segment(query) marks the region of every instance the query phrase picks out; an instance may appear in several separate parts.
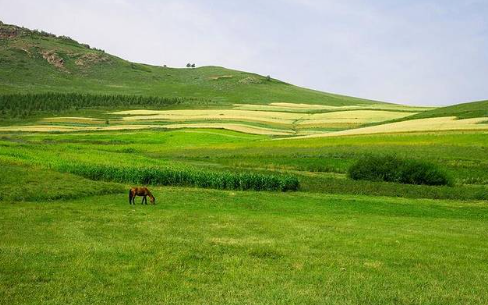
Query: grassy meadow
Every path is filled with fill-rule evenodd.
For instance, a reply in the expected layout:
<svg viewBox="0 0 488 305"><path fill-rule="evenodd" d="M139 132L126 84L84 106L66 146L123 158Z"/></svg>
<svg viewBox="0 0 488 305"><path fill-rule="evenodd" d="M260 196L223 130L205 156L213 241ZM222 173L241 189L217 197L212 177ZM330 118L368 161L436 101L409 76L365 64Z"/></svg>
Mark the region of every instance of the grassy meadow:
<svg viewBox="0 0 488 305"><path fill-rule="evenodd" d="M485 284L488 279L487 260L487 205L480 202L413 200L363 196L331 195L308 193L255 193L176 188L154 188L158 203L154 206L126 206L127 194L95 196L71 200L1 203L1 302L5 304L32 303L61 304L109 303L128 304L425 304L485 304L488 300Z"/></svg>
<svg viewBox="0 0 488 305"><path fill-rule="evenodd" d="M479 132L401 134L278 140L270 136L209 129L184 129L171 131L148 130L62 133L21 133L3 132L0 138L0 163L5 178L1 179L0 302L4 304L59 303L194 304L481 304L488 302L485 283L488 279L487 258L488 175L486 171L488 134ZM70 169L74 165L82 165L85 169L107 167L136 172L143 167L216 174L250 174L281 177L287 175L299 179L299 191L261 191L221 190L211 185L195 187L148 185L156 197L156 205L129 206L127 192L132 180L116 181L109 174L95 179ZM427 186L350 180L346 174L348 168L364 154L407 155L412 158L434 162L452 175L455 186Z"/></svg>

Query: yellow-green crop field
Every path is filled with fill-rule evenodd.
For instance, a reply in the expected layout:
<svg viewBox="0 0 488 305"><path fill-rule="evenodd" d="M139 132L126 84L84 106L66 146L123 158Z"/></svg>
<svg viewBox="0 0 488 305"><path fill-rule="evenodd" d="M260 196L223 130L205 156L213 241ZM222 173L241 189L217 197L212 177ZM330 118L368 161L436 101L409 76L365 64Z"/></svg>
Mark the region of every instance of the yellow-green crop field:
<svg viewBox="0 0 488 305"><path fill-rule="evenodd" d="M414 107L385 104L381 107L377 105L371 106L333 106L306 104L272 103L268 105L235 104L232 109L179 109L171 110L137 109L108 112L97 111L93 117L61 116L39 118L38 120L12 126L1 126L0 131L39 132L107 131L122 130L155 129L176 129L193 128L223 129L246 133L279 137L310 137L341 136L365 134L409 132L424 132L470 130L488 130L488 118L484 117L464 119L459 119L453 116L421 119L408 119L409 117L421 112L427 111L431 108Z"/></svg>

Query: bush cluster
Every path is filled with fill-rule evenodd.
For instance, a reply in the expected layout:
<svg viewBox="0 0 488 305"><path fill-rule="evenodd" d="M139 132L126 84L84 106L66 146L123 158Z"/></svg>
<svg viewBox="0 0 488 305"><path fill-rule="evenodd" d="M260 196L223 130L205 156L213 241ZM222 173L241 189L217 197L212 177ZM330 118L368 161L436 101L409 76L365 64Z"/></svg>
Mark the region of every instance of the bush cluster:
<svg viewBox="0 0 488 305"><path fill-rule="evenodd" d="M351 179L358 180L381 181L409 184L426 185L453 185L452 180L447 174L434 164L417 160L399 158L392 156L367 156L362 158L349 168L348 175Z"/></svg>
<svg viewBox="0 0 488 305"><path fill-rule="evenodd" d="M274 175L250 173L217 172L205 171L200 171L188 169L154 168L143 168L121 167L106 166L104 165L64 164L57 167L58 170L82 176L89 179L96 180L110 181L124 183L133 183L143 185L159 185L192 186L206 188L237 190L274 191L296 191L299 187L299 181L295 176L285 175Z"/></svg>

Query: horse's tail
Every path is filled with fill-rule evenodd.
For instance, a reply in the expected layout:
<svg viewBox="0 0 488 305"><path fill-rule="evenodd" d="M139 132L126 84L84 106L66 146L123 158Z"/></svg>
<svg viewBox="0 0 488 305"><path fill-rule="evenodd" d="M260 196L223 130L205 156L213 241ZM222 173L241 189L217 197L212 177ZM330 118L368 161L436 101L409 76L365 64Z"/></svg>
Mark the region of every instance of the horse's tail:
<svg viewBox="0 0 488 305"><path fill-rule="evenodd" d="M132 189L129 189L129 204L132 204Z"/></svg>

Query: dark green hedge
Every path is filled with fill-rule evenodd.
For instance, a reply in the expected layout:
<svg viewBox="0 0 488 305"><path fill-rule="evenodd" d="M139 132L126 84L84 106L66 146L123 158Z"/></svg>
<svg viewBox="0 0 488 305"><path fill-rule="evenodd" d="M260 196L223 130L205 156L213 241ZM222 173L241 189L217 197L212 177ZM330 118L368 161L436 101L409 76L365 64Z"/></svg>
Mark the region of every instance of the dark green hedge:
<svg viewBox="0 0 488 305"><path fill-rule="evenodd" d="M442 170L438 166L434 164L418 160L398 158L394 156L366 156L357 161L354 165L349 168L348 175L351 179L358 180L381 181L409 184L426 185L453 185L452 179Z"/></svg>

